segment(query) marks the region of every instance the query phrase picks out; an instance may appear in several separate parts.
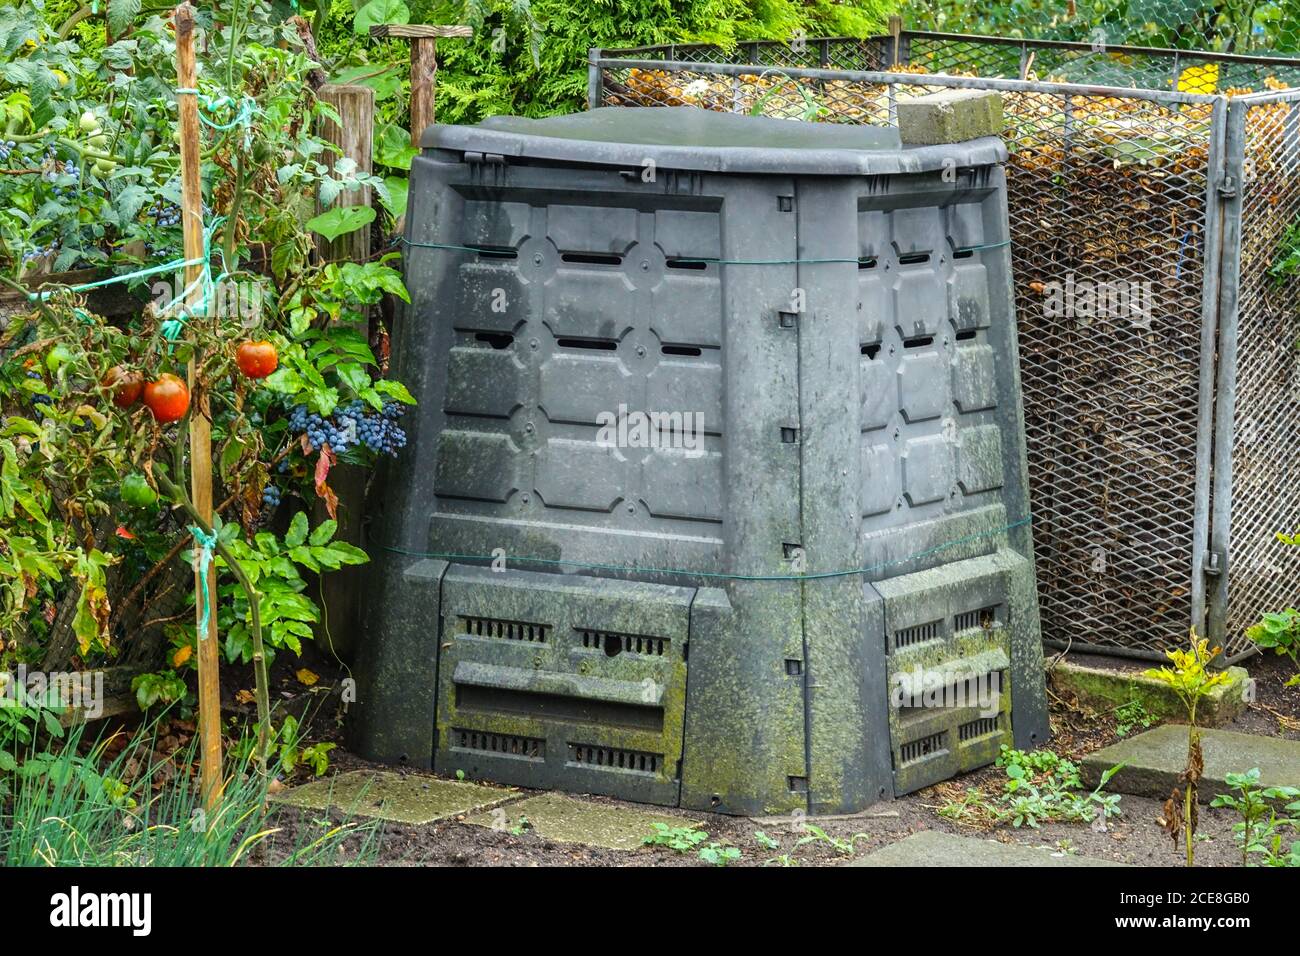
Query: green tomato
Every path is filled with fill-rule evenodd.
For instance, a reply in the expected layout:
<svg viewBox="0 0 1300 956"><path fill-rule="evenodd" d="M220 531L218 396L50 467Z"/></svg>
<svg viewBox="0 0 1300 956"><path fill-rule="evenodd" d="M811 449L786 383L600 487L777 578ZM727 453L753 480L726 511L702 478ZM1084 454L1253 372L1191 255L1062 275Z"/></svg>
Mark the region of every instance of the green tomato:
<svg viewBox="0 0 1300 956"><path fill-rule="evenodd" d="M51 374L57 373L60 368L72 360L73 355L69 349L63 345L55 345L46 356L45 363L48 370Z"/></svg>
<svg viewBox="0 0 1300 956"><path fill-rule="evenodd" d="M88 145L94 149L101 150L107 145L108 141L107 135L101 132L96 132L88 138Z"/></svg>
<svg viewBox="0 0 1300 956"><path fill-rule="evenodd" d="M116 163L111 161L106 160L96 159L92 167L93 171L98 175L102 177L111 174L116 167Z"/></svg>
<svg viewBox="0 0 1300 956"><path fill-rule="evenodd" d="M157 494L149 484L144 474L136 472L127 475L123 481L120 490L121 501L129 506L135 508L145 508L157 502Z"/></svg>
<svg viewBox="0 0 1300 956"><path fill-rule="evenodd" d="M87 110L81 114L79 122L80 128L83 132L91 132L97 129L99 125L93 111Z"/></svg>

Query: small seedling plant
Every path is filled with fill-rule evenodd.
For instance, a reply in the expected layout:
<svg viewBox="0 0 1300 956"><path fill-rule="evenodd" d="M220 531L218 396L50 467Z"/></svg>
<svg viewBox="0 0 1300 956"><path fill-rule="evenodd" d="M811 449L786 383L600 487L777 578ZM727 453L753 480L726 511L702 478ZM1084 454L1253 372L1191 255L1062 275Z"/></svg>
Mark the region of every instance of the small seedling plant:
<svg viewBox="0 0 1300 956"><path fill-rule="evenodd" d="M1003 745L997 764L1007 773L1002 791L996 799L988 800L976 789L969 789L961 800L950 802L938 810L940 816L966 823L1038 828L1042 822L1080 822L1103 826L1110 819L1120 814L1120 795L1103 793L1105 785L1121 767L1111 768L1103 774L1097 788L1090 792L1082 792L1082 784L1077 765L1050 750L1020 751Z"/></svg>
<svg viewBox="0 0 1300 956"><path fill-rule="evenodd" d="M1169 686L1181 700L1188 714L1188 749L1186 766L1179 779L1184 784L1181 791L1175 787L1157 820L1177 846L1181 833L1187 867L1194 866L1194 850L1198 820L1197 789L1204 767L1200 733L1197 723L1197 705L1216 687L1229 681L1230 677L1226 672L1209 670L1209 665L1221 652L1220 647L1210 648L1206 640L1198 639L1194 627L1190 635L1190 647L1186 650L1174 650L1166 652L1172 666L1146 670L1144 674Z"/></svg>
<svg viewBox="0 0 1300 956"><path fill-rule="evenodd" d="M1115 709L1116 732L1118 736L1125 737L1135 729L1147 730L1158 720L1140 700L1133 699Z"/></svg>
<svg viewBox="0 0 1300 956"><path fill-rule="evenodd" d="M1261 772L1258 767L1242 773L1228 773L1224 779L1233 792L1216 796L1210 806L1234 810L1242 818L1232 826L1234 837L1241 851L1243 866L1251 866L1251 854L1257 854L1266 866L1300 866L1300 840L1290 842L1288 850L1282 849L1286 830L1300 835L1300 789L1292 787L1259 787ZM1293 801L1286 804L1279 809L1281 801Z"/></svg>

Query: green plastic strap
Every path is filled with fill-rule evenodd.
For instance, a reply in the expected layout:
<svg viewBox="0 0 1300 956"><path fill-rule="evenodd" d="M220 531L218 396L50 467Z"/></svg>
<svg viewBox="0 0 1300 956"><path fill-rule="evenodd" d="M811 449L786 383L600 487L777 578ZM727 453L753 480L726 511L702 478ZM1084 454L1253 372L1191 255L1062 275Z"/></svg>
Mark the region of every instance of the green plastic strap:
<svg viewBox="0 0 1300 956"><path fill-rule="evenodd" d="M675 263L696 263L729 265L853 264L858 265L874 257L849 258L746 259L724 259L712 257L672 258ZM400 242L411 247L491 254L494 250L477 247L454 244L419 242L401 237ZM999 242L955 249L954 253L968 253L1004 247L1010 244L1010 239Z"/></svg>
<svg viewBox="0 0 1300 956"><path fill-rule="evenodd" d="M1027 516L1004 526L967 535L905 557L860 568L802 574L762 575L696 571L672 568L651 568L634 566L590 563L557 559L504 555L506 561L513 560L522 564L537 564L645 575L668 574L703 578L754 582L759 581L803 581L863 575L919 560L958 545L1002 534L1031 523L1033 516ZM448 560L493 562L501 559L501 554L469 554L416 551L386 546L384 550L405 556Z"/></svg>
<svg viewBox="0 0 1300 956"><path fill-rule="evenodd" d="M195 569L201 583L200 592L202 599L202 612L197 628L199 640L204 640L208 638L211 609L211 596L209 592L208 574L217 540L217 533L208 534L196 525L191 525L189 529L199 547Z"/></svg>

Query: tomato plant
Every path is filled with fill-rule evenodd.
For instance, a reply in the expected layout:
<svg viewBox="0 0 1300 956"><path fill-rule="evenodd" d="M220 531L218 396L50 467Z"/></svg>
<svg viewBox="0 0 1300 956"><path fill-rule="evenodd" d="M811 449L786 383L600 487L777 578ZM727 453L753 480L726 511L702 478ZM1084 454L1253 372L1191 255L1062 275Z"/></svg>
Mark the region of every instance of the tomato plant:
<svg viewBox="0 0 1300 956"><path fill-rule="evenodd" d="M216 516L211 524L219 580L213 600L227 660L253 666L259 688L265 689L265 666L275 653L296 653L315 635L320 613L312 597L312 576L368 560L363 550L337 538L334 518L309 522L318 502L329 515L360 502L339 502L328 481L339 460L366 466L406 444L399 418L412 397L400 383L384 378L367 329L368 313L386 294L406 299L395 254L380 254L365 263L323 263L316 252L318 208L358 185L370 186L383 204L392 201L384 181L363 173L312 132L330 112L313 94L313 63L296 31L259 0L240 0L201 11L199 57L203 225L208 229L198 291L159 264L183 260L173 34L164 16L113 3L108 42L91 13L65 34L42 19L39 1L0 11L0 153L0 166L20 173L0 177L0 284L74 266L101 265L153 300L136 315L111 320L95 313L82 292L52 286L0 334L0 656L72 666L112 663L135 643L161 632L156 671L135 682L141 705L181 698L178 683L195 664L191 525L205 531L189 499L190 466L186 414L210 416ZM191 386L176 373L192 367Z"/></svg>

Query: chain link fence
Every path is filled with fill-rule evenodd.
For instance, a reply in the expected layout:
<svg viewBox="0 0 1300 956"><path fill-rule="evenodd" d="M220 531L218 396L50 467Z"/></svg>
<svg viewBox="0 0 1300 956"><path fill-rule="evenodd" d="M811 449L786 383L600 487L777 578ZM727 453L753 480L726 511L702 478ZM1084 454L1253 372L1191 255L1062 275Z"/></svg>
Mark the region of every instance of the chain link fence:
<svg viewBox="0 0 1300 956"><path fill-rule="evenodd" d="M894 125L897 100L953 87L996 88L1004 96L1010 209L1027 435L1043 629L1049 640L1110 653L1152 658L1184 643L1193 623L1235 659L1251 652L1243 631L1261 612L1294 604L1300 551L1277 542L1273 533L1300 525L1300 489L1285 487L1300 420L1295 275L1300 269L1300 113L1290 86L1300 86L1300 59L936 34L902 30L881 37L744 44L732 51L694 44L592 53L590 95L592 105L677 105L826 122Z"/></svg>

